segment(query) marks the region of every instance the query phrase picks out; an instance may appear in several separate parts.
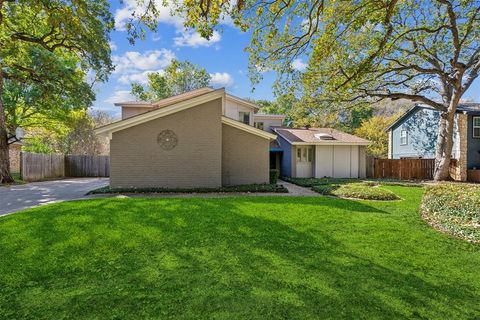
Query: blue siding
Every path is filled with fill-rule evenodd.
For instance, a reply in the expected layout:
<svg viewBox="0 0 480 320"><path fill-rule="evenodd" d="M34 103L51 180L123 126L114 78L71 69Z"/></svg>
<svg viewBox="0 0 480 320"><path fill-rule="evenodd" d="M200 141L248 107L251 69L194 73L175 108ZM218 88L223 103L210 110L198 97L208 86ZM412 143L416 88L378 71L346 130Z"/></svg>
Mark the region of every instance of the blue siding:
<svg viewBox="0 0 480 320"><path fill-rule="evenodd" d="M438 111L432 109L419 107L399 123L392 129L392 158L397 159L404 157L413 157L434 158L440 114ZM401 145L400 140L401 130L407 130L407 145ZM453 150L456 150L457 139L455 134L454 139L454 145ZM455 151L451 154L455 157Z"/></svg>
<svg viewBox="0 0 480 320"><path fill-rule="evenodd" d="M277 140L280 146L283 151L283 155L281 159L281 175L291 177L292 175L292 170L291 166L292 162L292 145L286 140L281 137L281 136L277 135Z"/></svg>
<svg viewBox="0 0 480 320"><path fill-rule="evenodd" d="M468 169L473 169L474 167L478 169L480 168L480 138L473 138L473 116L469 114L468 119L468 140L467 147L468 145L467 165Z"/></svg>

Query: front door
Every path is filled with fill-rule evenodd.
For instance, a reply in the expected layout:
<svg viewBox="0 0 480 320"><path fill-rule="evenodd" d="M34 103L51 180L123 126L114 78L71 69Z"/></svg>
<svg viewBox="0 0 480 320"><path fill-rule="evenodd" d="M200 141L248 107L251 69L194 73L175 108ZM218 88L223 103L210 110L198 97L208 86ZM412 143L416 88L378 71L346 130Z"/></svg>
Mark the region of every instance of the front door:
<svg viewBox="0 0 480 320"><path fill-rule="evenodd" d="M309 146L304 146L306 147L301 146L303 147L297 147L296 164L296 176L299 177L303 177L308 178L313 177L313 147Z"/></svg>

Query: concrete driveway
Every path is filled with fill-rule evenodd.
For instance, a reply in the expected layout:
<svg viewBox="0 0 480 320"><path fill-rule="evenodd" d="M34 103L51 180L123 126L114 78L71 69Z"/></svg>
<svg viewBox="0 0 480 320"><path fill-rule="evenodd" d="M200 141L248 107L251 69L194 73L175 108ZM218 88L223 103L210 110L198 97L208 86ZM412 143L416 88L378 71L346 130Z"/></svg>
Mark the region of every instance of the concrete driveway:
<svg viewBox="0 0 480 320"><path fill-rule="evenodd" d="M29 183L24 185L17 185L0 187L0 216L27 208L57 202L84 198L85 193L93 189L108 185L109 178L76 178L74 179L69 179L50 181Z"/></svg>

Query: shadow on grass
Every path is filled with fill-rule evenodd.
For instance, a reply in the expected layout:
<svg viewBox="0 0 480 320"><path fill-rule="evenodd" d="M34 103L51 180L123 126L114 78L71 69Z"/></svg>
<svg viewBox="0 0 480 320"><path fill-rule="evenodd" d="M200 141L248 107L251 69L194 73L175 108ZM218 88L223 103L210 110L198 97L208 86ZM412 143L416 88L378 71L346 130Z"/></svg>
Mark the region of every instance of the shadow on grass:
<svg viewBox="0 0 480 320"><path fill-rule="evenodd" d="M363 256L350 247L350 241L318 229L303 230L304 224L318 225L317 217L328 213L321 208L359 212L382 212L377 209L356 201L310 198L259 198L252 199L239 198L203 199L114 199L58 204L7 217L0 221L0 256L4 262L0 266L0 317L56 318L60 317L91 318L174 318L235 319L390 318L475 316L472 312L478 311L476 289L466 284L434 282L431 277L414 275L415 265L396 269L383 260L384 251ZM268 212L292 206L298 209L280 217Z"/></svg>

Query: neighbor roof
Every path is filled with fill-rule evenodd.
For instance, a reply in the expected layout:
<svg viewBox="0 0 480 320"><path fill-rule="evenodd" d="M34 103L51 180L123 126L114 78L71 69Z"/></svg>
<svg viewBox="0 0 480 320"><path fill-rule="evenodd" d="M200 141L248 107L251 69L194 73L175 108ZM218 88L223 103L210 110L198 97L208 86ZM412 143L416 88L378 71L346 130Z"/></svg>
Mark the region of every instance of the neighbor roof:
<svg viewBox="0 0 480 320"><path fill-rule="evenodd" d="M417 104L408 110L394 122L388 127L387 127L385 131L388 131L395 128L418 109L427 109L434 110L438 110L428 105L422 104ZM465 112L469 114L476 114L474 115L480 114L480 103L462 103L460 104L459 104L456 111L457 113L461 113Z"/></svg>
<svg viewBox="0 0 480 320"><path fill-rule="evenodd" d="M294 145L367 145L371 143L369 141L361 138L335 129L327 128L297 128L275 127L274 126L273 131ZM324 140L314 136L317 134L329 134L333 139L331 140Z"/></svg>

